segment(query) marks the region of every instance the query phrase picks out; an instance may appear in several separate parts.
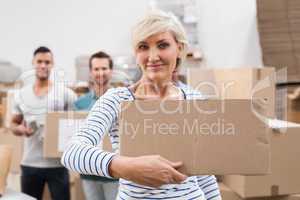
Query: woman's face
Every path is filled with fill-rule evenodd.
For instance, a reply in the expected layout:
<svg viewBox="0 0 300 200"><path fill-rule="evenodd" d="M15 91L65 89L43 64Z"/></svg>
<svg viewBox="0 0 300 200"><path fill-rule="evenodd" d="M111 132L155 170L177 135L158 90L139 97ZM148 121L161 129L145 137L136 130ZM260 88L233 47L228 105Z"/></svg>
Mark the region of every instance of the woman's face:
<svg viewBox="0 0 300 200"><path fill-rule="evenodd" d="M143 73L143 76L152 81L166 81L171 80L172 74L176 66L176 61L179 56L181 46L176 42L174 37L172 33L168 32L159 33L154 35L147 38L143 41L139 42L135 50L137 64L140 66Z"/></svg>

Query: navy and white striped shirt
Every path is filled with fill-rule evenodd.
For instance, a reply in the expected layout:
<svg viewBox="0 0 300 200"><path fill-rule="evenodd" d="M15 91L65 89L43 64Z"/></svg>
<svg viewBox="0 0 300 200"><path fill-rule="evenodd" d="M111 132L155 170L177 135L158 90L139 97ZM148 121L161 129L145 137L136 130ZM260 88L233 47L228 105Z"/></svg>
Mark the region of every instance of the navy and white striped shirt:
<svg viewBox="0 0 300 200"><path fill-rule="evenodd" d="M118 146L118 125L117 123L121 107L121 101L133 101L134 97L128 88L124 87L110 89L102 96L98 100L90 111L85 123L73 137L63 155L61 160L63 165L72 170L82 174L88 174L109 177L108 168L109 164L117 152L112 153L101 150L97 146L103 138L105 134L109 132L110 137L117 143L113 145ZM120 200L127 200L146 199L157 200L168 199L173 200L177 199L188 200L221 200L220 192L214 175L208 175L206 176L194 176L188 177L185 181L180 184L172 184L164 185L158 188L154 188L137 184L120 178L119 192L117 199ZM201 93L188 89L182 89L186 99L197 99L202 98Z"/></svg>

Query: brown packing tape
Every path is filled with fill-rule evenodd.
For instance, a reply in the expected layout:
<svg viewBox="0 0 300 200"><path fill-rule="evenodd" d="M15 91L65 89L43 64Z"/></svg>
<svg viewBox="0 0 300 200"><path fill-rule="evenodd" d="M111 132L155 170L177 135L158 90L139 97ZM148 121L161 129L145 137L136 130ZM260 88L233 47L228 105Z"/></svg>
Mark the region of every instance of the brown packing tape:
<svg viewBox="0 0 300 200"><path fill-rule="evenodd" d="M1 162L0 169L0 194L3 194L5 191L6 186L6 182L10 167L12 158L12 154L13 150L12 146L8 145L0 145L0 158Z"/></svg>

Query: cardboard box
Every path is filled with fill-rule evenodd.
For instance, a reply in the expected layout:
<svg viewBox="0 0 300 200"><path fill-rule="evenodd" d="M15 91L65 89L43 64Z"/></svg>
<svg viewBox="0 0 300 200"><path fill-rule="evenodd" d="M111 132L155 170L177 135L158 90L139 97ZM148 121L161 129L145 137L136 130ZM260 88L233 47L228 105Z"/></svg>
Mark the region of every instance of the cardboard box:
<svg viewBox="0 0 300 200"><path fill-rule="evenodd" d="M1 141L0 139L0 144L5 144L12 145L13 147L13 154L12 161L10 169L11 174L12 173L19 173L20 171L20 163L22 158L23 152L23 138L21 137L14 136L12 132L9 129L5 128L0 128L0 135Z"/></svg>
<svg viewBox="0 0 300 200"><path fill-rule="evenodd" d="M222 199L223 200L242 200L240 196L239 196L229 188L225 185L223 183L219 183L219 188L221 193Z"/></svg>
<svg viewBox="0 0 300 200"><path fill-rule="evenodd" d="M223 182L234 191L244 198L256 197L265 196L272 196L292 194L300 193L300 162L299 158L300 152L299 144L300 138L300 124L288 123L288 124L283 121L276 120L272 122L272 127L278 127L272 131L271 136L271 174L264 176L241 176L229 175L223 177Z"/></svg>
<svg viewBox="0 0 300 200"><path fill-rule="evenodd" d="M296 195L290 195L288 200L300 200L300 195L298 194Z"/></svg>
<svg viewBox="0 0 300 200"><path fill-rule="evenodd" d="M300 6L299 1L295 0L283 1L285 0L257 0L257 14L258 30L260 39L260 43L262 48L263 59L264 65L276 67L278 69L286 67L288 72L288 77L287 81L299 81L300 79L299 61L298 57L300 56L300 44L299 46L300 36L299 32Z"/></svg>
<svg viewBox="0 0 300 200"><path fill-rule="evenodd" d="M286 8L286 4L285 1L281 0L257 0L257 5L258 9L262 9L264 11L275 11L275 12L280 10L284 10L282 9Z"/></svg>
<svg viewBox="0 0 300 200"><path fill-rule="evenodd" d="M6 145L0 145L0 158L1 162L0 173L0 194L1 196L5 194L6 190L7 183L7 179L9 172L11 164L13 151L12 145L4 144Z"/></svg>
<svg viewBox="0 0 300 200"><path fill-rule="evenodd" d="M300 200L300 196L296 195L285 196L267 197L259 197L255 198L245 199L241 197L224 184L223 183L219 183L219 188L221 193L222 199L223 200Z"/></svg>
<svg viewBox="0 0 300 200"><path fill-rule="evenodd" d="M224 69L209 69L189 68L187 72L187 80L188 84L199 91L206 96L221 99L259 99L267 105L268 107L266 114L266 116L271 117L275 117L275 70L272 68L246 68Z"/></svg>
<svg viewBox="0 0 300 200"><path fill-rule="evenodd" d="M54 158L61 157L65 146L73 134L79 129L81 125L84 121L88 113L86 112L73 112L56 112L48 113L46 117L46 121L44 135L44 153L43 151L44 156L50 158ZM104 150L108 151L112 151L111 143L109 136L105 136L102 146Z"/></svg>
<svg viewBox="0 0 300 200"><path fill-rule="evenodd" d="M287 97L287 105L286 103L287 117L288 121L299 123L300 123L300 87L296 87L291 91L293 92L288 92ZM288 89L287 87L286 90Z"/></svg>
<svg viewBox="0 0 300 200"><path fill-rule="evenodd" d="M16 80L18 81L8 83L0 82L0 90L1 92L5 92L11 90L20 89L23 85L23 81L19 80Z"/></svg>
<svg viewBox="0 0 300 200"><path fill-rule="evenodd" d="M15 101L14 99L14 95L16 90L8 90L6 96L6 100L5 105L6 111L4 117L4 121L3 126L7 128L11 127L10 126L11 121L13 113L12 114L14 102Z"/></svg>
<svg viewBox="0 0 300 200"><path fill-rule="evenodd" d="M162 101L141 101L137 100L133 102L123 102L120 120L120 154L125 156L160 155L172 161L183 161L184 165L183 171L189 175L204 174L213 174L217 175L228 174L265 174L269 172L269 150L270 150L268 134L265 123L258 118L258 109L264 110L253 101L249 100L198 100L178 101L174 100Z"/></svg>

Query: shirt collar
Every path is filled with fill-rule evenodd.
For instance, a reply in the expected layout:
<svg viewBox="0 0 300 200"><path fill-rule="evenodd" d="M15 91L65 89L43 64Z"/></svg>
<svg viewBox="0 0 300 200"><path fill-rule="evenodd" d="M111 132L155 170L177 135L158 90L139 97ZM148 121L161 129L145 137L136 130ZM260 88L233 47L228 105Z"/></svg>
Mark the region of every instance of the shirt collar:
<svg viewBox="0 0 300 200"><path fill-rule="evenodd" d="M90 97L96 100L98 99L98 98L94 90L91 90L90 95Z"/></svg>

